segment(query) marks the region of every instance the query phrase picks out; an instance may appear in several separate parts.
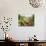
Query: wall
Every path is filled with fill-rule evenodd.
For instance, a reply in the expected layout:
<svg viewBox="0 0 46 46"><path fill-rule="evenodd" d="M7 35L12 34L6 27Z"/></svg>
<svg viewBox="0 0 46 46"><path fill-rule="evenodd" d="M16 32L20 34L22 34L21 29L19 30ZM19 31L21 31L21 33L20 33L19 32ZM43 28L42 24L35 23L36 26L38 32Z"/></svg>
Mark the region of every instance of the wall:
<svg viewBox="0 0 46 46"><path fill-rule="evenodd" d="M44 26L45 24L44 33L44 39L46 39L46 15L45 17L45 22ZM45 14L46 14L46 13L45 12Z"/></svg>
<svg viewBox="0 0 46 46"><path fill-rule="evenodd" d="M28 0L0 0L0 18L6 16L6 17L12 17L13 19L12 25L10 31L7 32L10 33L13 37L15 37L17 40L26 40L29 39L29 37L32 37L35 34L37 35L37 39L39 39L39 40L44 40L45 39L45 35L46 33L45 33L45 28L44 27L45 27L45 15L46 15L45 11L46 12L46 6L43 4L42 7L39 8L34 8L30 6L29 1ZM34 27L18 27L18 23L17 23L18 22L17 20L18 20L18 15L19 13L23 15L29 16L33 14L35 14L35 26ZM0 36L0 39L4 39L4 37ZM2 35L2 32L4 34L2 31L0 31L0 35ZM45 34L44 33L45 33Z"/></svg>

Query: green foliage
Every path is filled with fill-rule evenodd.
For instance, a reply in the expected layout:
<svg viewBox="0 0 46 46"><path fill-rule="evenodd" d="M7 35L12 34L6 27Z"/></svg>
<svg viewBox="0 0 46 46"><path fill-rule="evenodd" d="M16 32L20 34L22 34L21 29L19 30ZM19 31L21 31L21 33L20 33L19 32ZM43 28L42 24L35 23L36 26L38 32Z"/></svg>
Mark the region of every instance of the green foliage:
<svg viewBox="0 0 46 46"><path fill-rule="evenodd" d="M21 16L19 13L18 18L18 22L19 26L34 26L34 15L33 15L30 17Z"/></svg>

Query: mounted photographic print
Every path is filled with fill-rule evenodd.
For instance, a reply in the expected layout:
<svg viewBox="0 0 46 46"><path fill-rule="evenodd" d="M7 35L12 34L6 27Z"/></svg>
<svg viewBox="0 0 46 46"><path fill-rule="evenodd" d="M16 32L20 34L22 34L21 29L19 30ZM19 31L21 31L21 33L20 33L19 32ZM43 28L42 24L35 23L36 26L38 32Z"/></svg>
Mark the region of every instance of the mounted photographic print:
<svg viewBox="0 0 46 46"><path fill-rule="evenodd" d="M21 26L34 26L34 13L33 15L29 17L25 16L23 16L20 14L18 14L18 25Z"/></svg>

